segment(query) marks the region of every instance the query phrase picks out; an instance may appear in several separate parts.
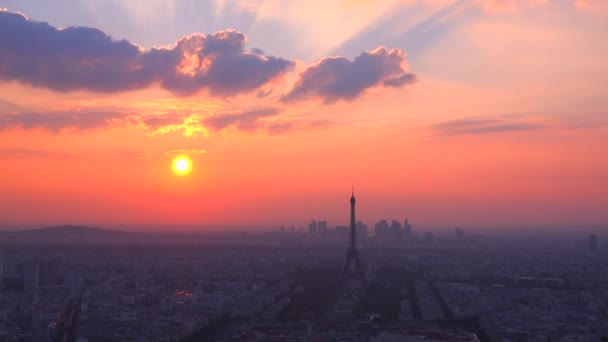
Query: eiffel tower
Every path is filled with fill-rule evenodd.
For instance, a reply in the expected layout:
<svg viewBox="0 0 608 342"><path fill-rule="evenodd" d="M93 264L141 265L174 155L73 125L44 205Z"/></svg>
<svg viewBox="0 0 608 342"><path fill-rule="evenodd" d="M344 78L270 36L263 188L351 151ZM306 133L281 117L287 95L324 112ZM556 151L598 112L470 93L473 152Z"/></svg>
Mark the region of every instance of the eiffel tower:
<svg viewBox="0 0 608 342"><path fill-rule="evenodd" d="M363 271L357 247L357 240L355 210L355 202L354 189L350 199L351 207L350 228L348 246L342 280L344 287L345 295L357 296L366 285L366 280Z"/></svg>

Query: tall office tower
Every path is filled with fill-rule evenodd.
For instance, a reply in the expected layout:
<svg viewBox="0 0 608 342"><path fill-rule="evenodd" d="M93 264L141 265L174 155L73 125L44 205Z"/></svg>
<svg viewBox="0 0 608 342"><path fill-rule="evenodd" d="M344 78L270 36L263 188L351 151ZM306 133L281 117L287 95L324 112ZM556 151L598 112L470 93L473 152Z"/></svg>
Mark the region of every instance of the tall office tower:
<svg viewBox="0 0 608 342"><path fill-rule="evenodd" d="M396 242L397 243L402 241L402 227L400 223L396 220L392 220L390 227L390 237L392 242Z"/></svg>
<svg viewBox="0 0 608 342"><path fill-rule="evenodd" d="M462 229L463 228L458 227L454 229L455 239L458 241L462 241L464 237L464 233Z"/></svg>
<svg viewBox="0 0 608 342"><path fill-rule="evenodd" d="M309 234L313 235L317 234L318 230L317 226L317 222L314 220L312 220L310 224L308 226Z"/></svg>
<svg viewBox="0 0 608 342"><path fill-rule="evenodd" d="M326 234L327 232L327 222L325 221L318 221L317 226L319 235L320 234Z"/></svg>
<svg viewBox="0 0 608 342"><path fill-rule="evenodd" d="M591 234L589 237L589 248L590 252L596 252L597 250L597 237L595 234Z"/></svg>
<svg viewBox="0 0 608 342"><path fill-rule="evenodd" d="M358 251L357 242L357 227L355 213L355 202L356 202L353 191L350 201L351 205L350 226L348 246L346 256L346 260L343 272L343 280L345 284L345 294L350 295L355 295L362 289L366 282L362 268Z"/></svg>
<svg viewBox="0 0 608 342"><path fill-rule="evenodd" d="M364 242L367 240L368 234L368 226L361 221L358 221L357 224L357 235L359 239L359 242Z"/></svg>
<svg viewBox="0 0 608 342"><path fill-rule="evenodd" d="M409 224L408 219L407 217L404 222L403 231L404 237L406 241L407 241L411 240L412 236L412 226Z"/></svg>
<svg viewBox="0 0 608 342"><path fill-rule="evenodd" d="M389 231L390 231L388 221L383 219L376 223L375 226L375 235L376 239L380 240L384 240L388 239Z"/></svg>

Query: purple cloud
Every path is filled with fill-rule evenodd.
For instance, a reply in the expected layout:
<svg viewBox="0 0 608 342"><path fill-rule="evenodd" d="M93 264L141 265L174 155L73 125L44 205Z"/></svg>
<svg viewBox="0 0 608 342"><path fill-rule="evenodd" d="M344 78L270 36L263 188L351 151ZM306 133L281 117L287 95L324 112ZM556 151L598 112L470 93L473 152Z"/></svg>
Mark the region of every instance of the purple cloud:
<svg viewBox="0 0 608 342"><path fill-rule="evenodd" d="M507 132L528 131L541 129L545 127L543 125L497 118L474 118L470 119L466 119L449 121L430 125L430 129L437 135L441 136L462 135L479 135L497 133Z"/></svg>
<svg viewBox="0 0 608 342"><path fill-rule="evenodd" d="M234 125L239 129L249 131L255 130L263 126L259 119L266 117L274 116L278 114L280 110L273 108L268 108L266 109L254 110L236 113L220 114L203 119L201 123L205 126L211 128L216 131L218 131Z"/></svg>
<svg viewBox="0 0 608 342"><path fill-rule="evenodd" d="M20 14L0 11L0 80L13 81L63 92L78 90L85 90L97 92L116 92L143 88L155 83L178 95L186 96L204 89L217 96L228 96L253 91L292 69L295 62L265 55L259 50L245 52L246 35L236 31L222 31L209 35L195 34L182 38L171 48L156 48L146 51L126 40L116 41L100 30L83 27L72 27L58 29L46 23L34 22Z"/></svg>
<svg viewBox="0 0 608 342"><path fill-rule="evenodd" d="M341 100L351 101L361 95L366 89L380 85L388 87L399 87L416 82L416 76L407 72L407 64L406 53L398 48L389 50L384 47L380 47L372 51L366 51L351 61L344 57L327 57L306 69L300 76L293 89L280 100L284 102L295 102L314 97L322 98L326 105Z"/></svg>
<svg viewBox="0 0 608 342"><path fill-rule="evenodd" d="M100 112L78 111L64 111L62 112L33 112L17 113L0 115L0 130L18 127L27 130L39 128L54 133L58 133L63 130L72 128L81 131L89 130L108 126L112 123L117 121L122 122L129 114L117 112Z"/></svg>
<svg viewBox="0 0 608 342"><path fill-rule="evenodd" d="M20 148L10 148L6 149L0 149L0 159L32 159L45 158L64 159L68 159L81 158L81 156L76 154L65 152L58 152L41 150Z"/></svg>
<svg viewBox="0 0 608 342"><path fill-rule="evenodd" d="M174 125L178 125L183 124L184 120L183 115L175 114L167 114L163 115L150 115L144 116L140 118L140 122L152 130L156 130L160 128Z"/></svg>

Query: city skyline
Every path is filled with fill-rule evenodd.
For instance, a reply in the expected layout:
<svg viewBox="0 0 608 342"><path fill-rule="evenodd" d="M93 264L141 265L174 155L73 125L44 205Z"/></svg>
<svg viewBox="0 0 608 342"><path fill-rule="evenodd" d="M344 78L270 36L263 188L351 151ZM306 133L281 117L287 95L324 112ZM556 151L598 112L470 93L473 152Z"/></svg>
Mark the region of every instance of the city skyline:
<svg viewBox="0 0 608 342"><path fill-rule="evenodd" d="M62 0L51 3L0 0L0 178L0 225L166 225L305 226L312 219L329 221L331 226L348 224L348 212L344 205L353 184L357 193L358 216L371 227L380 219L410 219L414 227L478 228L599 226L608 223L605 201L608 196L607 157L608 105L605 33L608 29L608 8L602 0L493 1L459 0L298 2L157 0L146 3L95 0L84 2ZM174 157L187 156L187 173L176 175Z"/></svg>

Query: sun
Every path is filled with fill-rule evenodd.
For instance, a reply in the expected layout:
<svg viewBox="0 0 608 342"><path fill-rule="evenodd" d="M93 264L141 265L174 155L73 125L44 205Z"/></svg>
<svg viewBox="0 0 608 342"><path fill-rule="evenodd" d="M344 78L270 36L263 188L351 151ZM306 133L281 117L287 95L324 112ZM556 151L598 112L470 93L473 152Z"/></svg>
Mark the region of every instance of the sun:
<svg viewBox="0 0 608 342"><path fill-rule="evenodd" d="M190 159L188 157L184 156L178 156L173 159L173 170L176 174L181 175L185 175L189 174L192 168L192 163Z"/></svg>

